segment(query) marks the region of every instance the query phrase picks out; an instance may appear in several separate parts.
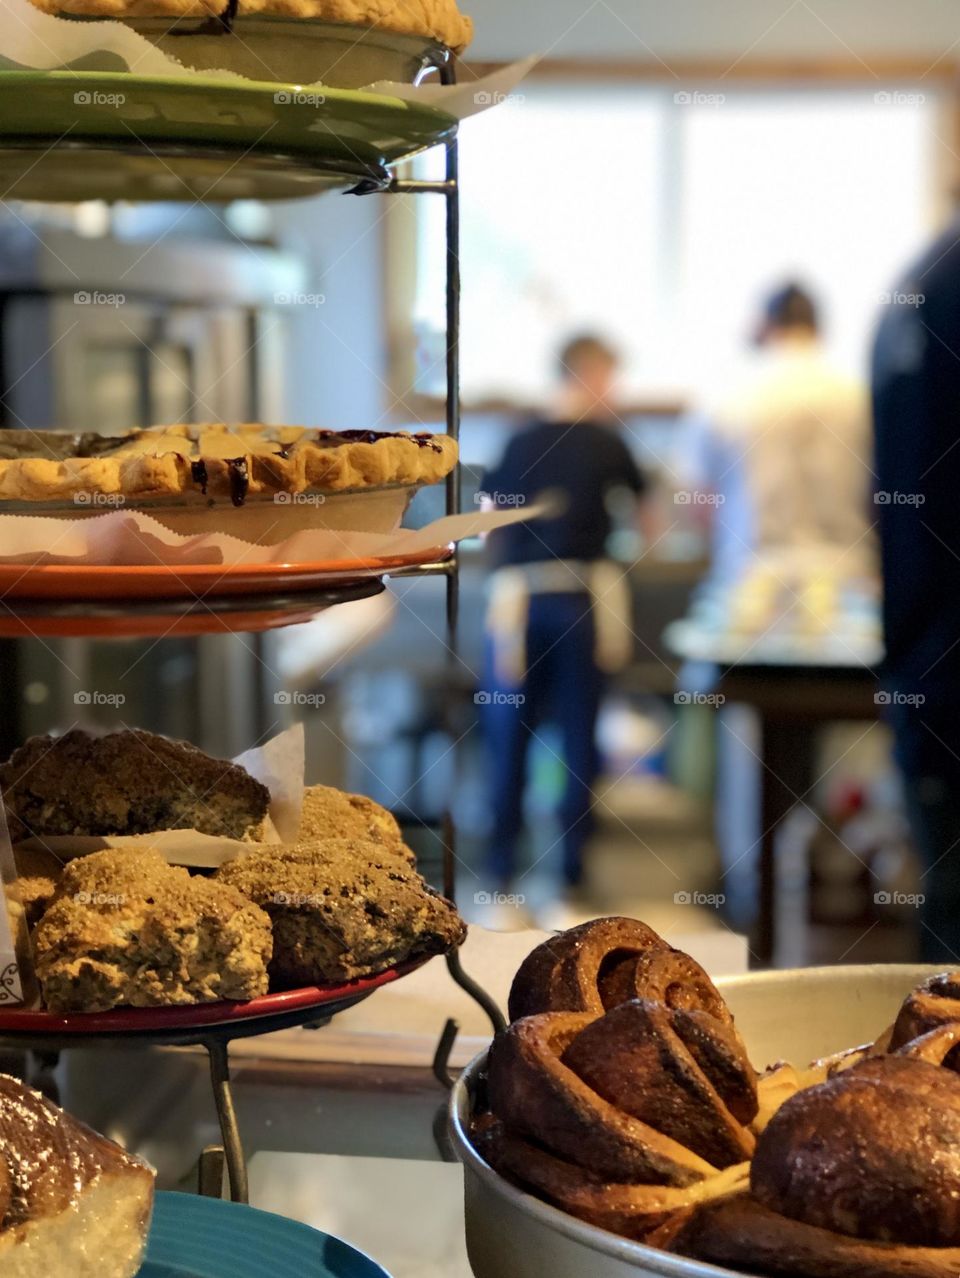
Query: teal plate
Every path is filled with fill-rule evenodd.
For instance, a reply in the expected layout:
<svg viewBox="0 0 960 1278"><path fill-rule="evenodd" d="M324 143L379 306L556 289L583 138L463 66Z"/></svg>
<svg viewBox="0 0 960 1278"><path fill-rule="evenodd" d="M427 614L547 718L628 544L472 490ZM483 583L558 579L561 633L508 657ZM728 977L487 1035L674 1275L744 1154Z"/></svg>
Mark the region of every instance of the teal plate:
<svg viewBox="0 0 960 1278"><path fill-rule="evenodd" d="M361 91L330 89L318 94L295 85L251 82L234 85L199 75L190 78L140 77L124 72L0 71L0 179L5 199L56 201L103 199L227 201L242 198L287 198L365 183L382 186L389 180L389 166L455 135L458 121L436 108Z"/></svg>
<svg viewBox="0 0 960 1278"><path fill-rule="evenodd" d="M244 1206L191 1194L163 1192L156 1194L147 1258L137 1278L390 1278L381 1267L346 1243L298 1222Z"/></svg>

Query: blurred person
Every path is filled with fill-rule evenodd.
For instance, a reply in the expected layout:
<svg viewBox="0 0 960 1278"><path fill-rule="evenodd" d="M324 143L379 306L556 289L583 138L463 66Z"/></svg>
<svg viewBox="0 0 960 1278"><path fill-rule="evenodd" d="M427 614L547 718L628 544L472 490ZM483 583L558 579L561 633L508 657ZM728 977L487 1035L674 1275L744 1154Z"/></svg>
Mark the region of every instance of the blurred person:
<svg viewBox="0 0 960 1278"><path fill-rule="evenodd" d="M960 961L960 498L960 224L954 222L909 271L886 305L874 341L873 370L876 490L884 587L883 619L886 653L883 676L897 759L904 778L908 815L924 869L920 889L921 950L924 962Z"/></svg>
<svg viewBox="0 0 960 1278"><path fill-rule="evenodd" d="M487 505L530 505L545 495L553 505L547 517L497 530L487 538L492 567L487 622L484 723L489 751L494 824L487 868L498 892L509 892L516 876L518 843L522 833L528 747L542 720L550 719L560 728L564 787L558 813L564 883L575 893L583 879L583 850L593 830L592 792L599 768L594 732L606 678L626 666L633 654L632 601L624 568L607 557L607 542L613 528L610 504L618 489L640 498L648 485L622 437L615 401L619 361L615 350L596 335L584 334L567 343L558 357L558 388L548 415L527 424L511 438L499 463L485 475L481 487Z"/></svg>
<svg viewBox="0 0 960 1278"><path fill-rule="evenodd" d="M764 630L777 606L797 605L792 617L800 626L819 610L828 621L824 597L839 580L873 579L875 571L868 513L871 477L869 400L864 385L833 367L823 346L818 308L810 293L794 282L773 290L763 304L752 336L757 357L744 377L708 411L700 425L695 481L712 521L710 585L727 596L733 615L728 620ZM781 598L781 584L787 585L787 599Z"/></svg>
<svg viewBox="0 0 960 1278"><path fill-rule="evenodd" d="M833 367L824 346L818 305L808 290L793 281L773 289L761 305L751 336L754 358L735 384L697 421L692 474L696 510L710 521L710 569L693 602L692 622L725 649L753 651L774 642L779 653L802 652L832 640L843 661L872 660L877 642L877 568L870 502L872 484L869 397L865 385ZM738 706L720 711L728 728L717 756L715 825L725 874L728 917L741 927L751 924L756 906L756 859L743 852L760 848L757 760L739 735L753 726L741 720ZM710 691L721 667L689 662L681 673L682 687ZM799 764L797 775L782 780L792 788L805 789Z"/></svg>

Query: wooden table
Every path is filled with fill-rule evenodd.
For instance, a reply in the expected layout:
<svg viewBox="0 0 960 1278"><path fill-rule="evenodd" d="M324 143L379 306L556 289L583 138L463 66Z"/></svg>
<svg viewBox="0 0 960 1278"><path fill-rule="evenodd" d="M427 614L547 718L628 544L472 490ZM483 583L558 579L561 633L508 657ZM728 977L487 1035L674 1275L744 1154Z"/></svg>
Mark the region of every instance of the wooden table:
<svg viewBox="0 0 960 1278"><path fill-rule="evenodd" d="M827 724L846 721L872 721L880 718L882 706L877 700L879 651L864 652L860 662L856 648L821 662L800 654L792 661L784 651L763 661L749 648L742 658L722 643L687 623L669 628L665 640L673 655L685 661L685 669L696 669L695 685L723 697L726 703L749 705L758 715L760 734L761 791L758 906L750 938L752 956L759 965L771 965L776 950L776 844L779 827L797 802L816 784L815 770L817 729ZM680 687L689 685L682 670Z"/></svg>
<svg viewBox="0 0 960 1278"><path fill-rule="evenodd" d="M760 730L761 791L758 910L751 934L751 950L759 964L770 965L775 954L776 886L776 843L779 827L800 798L816 784L815 766L817 729L832 722L876 720L879 716L877 673L868 667L751 666L745 665L718 669L717 691L729 702L750 705L758 715Z"/></svg>

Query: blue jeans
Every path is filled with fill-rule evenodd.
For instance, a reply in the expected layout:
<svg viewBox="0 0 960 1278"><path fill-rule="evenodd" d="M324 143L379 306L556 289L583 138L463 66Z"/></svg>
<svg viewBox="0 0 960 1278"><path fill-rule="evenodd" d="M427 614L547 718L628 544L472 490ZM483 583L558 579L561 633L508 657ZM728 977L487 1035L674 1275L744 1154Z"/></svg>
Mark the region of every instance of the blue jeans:
<svg viewBox="0 0 960 1278"><path fill-rule="evenodd" d="M561 825L564 877L568 885L576 886L582 879L582 851L593 830L592 791L600 767L594 733L605 678L594 662L594 624L588 594L541 594L530 598L526 640L528 677L517 687L508 687L496 679L491 646L488 642L483 723L489 751L491 792L494 825L487 867L498 886L507 886L515 875L517 847L522 830L527 754L532 734L545 719L556 723L560 730L565 780L558 816Z"/></svg>

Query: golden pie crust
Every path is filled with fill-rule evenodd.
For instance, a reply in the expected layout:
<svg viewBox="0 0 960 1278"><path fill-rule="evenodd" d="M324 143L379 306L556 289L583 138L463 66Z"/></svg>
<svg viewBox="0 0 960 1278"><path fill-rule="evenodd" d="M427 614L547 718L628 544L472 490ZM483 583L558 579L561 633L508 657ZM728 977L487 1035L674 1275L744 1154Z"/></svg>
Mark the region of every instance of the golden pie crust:
<svg viewBox="0 0 960 1278"><path fill-rule="evenodd" d="M473 20L459 12L455 0L239 0L239 16L261 15L291 18L305 18L377 28L398 33L429 37L461 53L473 36ZM226 0L32 0L37 7L49 13L64 13L117 19L147 17L196 18L202 19L221 14L226 9Z"/></svg>
<svg viewBox="0 0 960 1278"><path fill-rule="evenodd" d="M436 483L454 468L458 454L456 442L448 435L426 433L316 430L299 427L211 424L149 428L118 437L17 430L0 432L0 501L75 501L89 495L122 497L125 502L188 497L209 501L228 498L239 507L250 497L294 495L311 491L332 493L393 485L412 486Z"/></svg>

